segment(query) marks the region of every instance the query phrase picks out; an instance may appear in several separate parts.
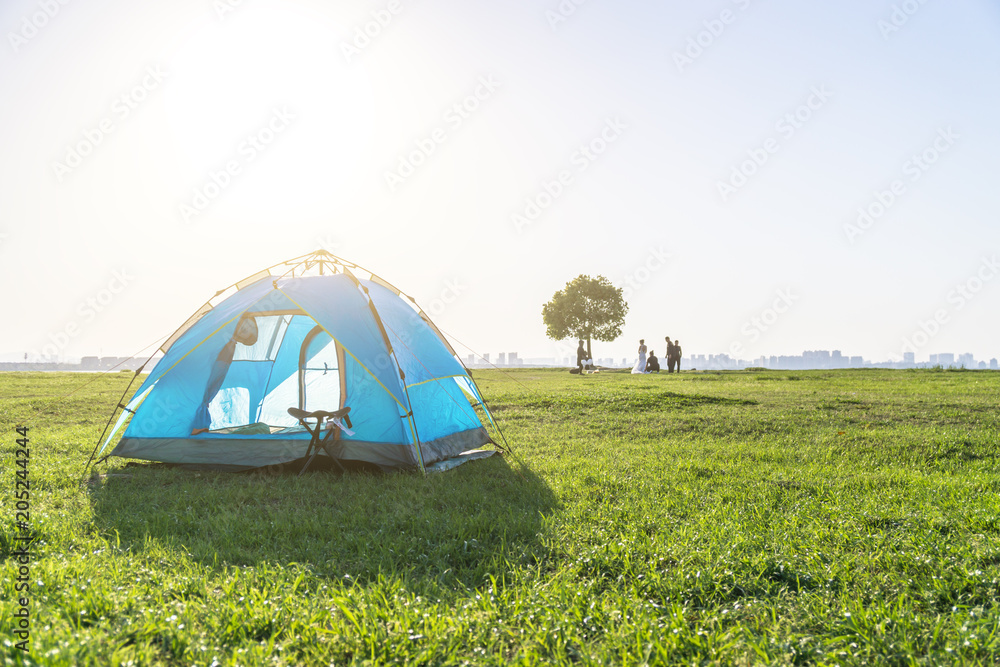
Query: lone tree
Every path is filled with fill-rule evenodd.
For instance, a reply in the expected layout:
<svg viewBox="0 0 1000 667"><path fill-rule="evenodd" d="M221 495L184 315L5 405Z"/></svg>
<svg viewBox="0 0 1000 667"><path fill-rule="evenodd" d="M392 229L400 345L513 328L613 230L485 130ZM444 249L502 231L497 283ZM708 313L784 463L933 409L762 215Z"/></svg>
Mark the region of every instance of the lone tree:
<svg viewBox="0 0 1000 667"><path fill-rule="evenodd" d="M580 275L554 294L551 301L543 306L542 313L548 338L561 340L571 337L587 340L587 355L591 358L591 338L609 343L620 336L628 306L624 300L622 288L616 288L607 278L600 276L593 278L587 275Z"/></svg>

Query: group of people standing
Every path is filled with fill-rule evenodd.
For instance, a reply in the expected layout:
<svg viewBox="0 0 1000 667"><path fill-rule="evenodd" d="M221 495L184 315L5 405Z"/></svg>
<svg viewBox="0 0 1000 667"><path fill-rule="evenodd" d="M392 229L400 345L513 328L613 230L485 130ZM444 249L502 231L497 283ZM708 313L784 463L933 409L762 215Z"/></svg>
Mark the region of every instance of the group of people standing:
<svg viewBox="0 0 1000 667"><path fill-rule="evenodd" d="M638 359L632 370L632 374L639 374L657 372L661 370L658 358L655 355L655 351L650 351L647 358L647 347L643 339L639 340ZM673 342L669 336L665 338L667 349L666 354L667 368L667 372L672 373L676 371L680 373L680 363L682 351L679 340Z"/></svg>

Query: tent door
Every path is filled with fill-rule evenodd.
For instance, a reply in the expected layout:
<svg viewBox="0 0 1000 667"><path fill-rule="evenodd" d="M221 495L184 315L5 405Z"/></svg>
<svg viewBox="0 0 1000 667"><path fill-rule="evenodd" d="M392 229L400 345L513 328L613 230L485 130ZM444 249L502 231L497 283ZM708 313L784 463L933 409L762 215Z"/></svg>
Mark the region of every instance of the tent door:
<svg viewBox="0 0 1000 667"><path fill-rule="evenodd" d="M300 349L298 375L299 397L298 395L299 408L310 411L320 410L333 411L343 407L345 398L343 370L343 353L339 346L318 324L305 337Z"/></svg>

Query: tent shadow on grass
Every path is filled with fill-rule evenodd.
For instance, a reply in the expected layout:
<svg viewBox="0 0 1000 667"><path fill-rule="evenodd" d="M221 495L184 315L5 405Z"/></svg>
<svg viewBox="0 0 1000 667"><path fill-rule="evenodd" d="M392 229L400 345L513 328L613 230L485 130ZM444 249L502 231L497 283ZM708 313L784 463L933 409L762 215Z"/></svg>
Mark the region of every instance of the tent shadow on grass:
<svg viewBox="0 0 1000 667"><path fill-rule="evenodd" d="M543 517L557 508L557 499L547 484L528 469L498 456L471 462L451 471L424 476L418 474L308 473L301 478L291 475L204 473L142 465L91 478L90 495L97 529L136 555L152 547L151 541L168 549L183 549L194 561L209 566L301 563L322 576L349 577L361 584L380 575L429 580L445 585L480 586L489 575L497 576L515 565L528 565L547 556L542 540Z"/></svg>

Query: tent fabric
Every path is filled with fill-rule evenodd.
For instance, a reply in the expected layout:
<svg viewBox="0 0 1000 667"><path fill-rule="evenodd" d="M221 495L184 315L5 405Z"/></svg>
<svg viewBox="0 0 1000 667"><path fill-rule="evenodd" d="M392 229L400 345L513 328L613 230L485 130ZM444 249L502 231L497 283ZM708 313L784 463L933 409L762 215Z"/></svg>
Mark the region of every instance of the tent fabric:
<svg viewBox="0 0 1000 667"><path fill-rule="evenodd" d="M386 288L380 279L359 280L341 263L332 274L275 277L264 273L206 312L175 340L135 394L102 448L103 453L124 423L127 429L109 455L229 469L243 469L291 462L304 456L311 436L286 412L289 407L329 411L351 407L352 435L339 431L331 450L337 458L372 463L384 468L421 468L493 442L474 408L483 400L466 370L431 324L396 291ZM333 256L319 252L310 266L329 266Z"/></svg>

